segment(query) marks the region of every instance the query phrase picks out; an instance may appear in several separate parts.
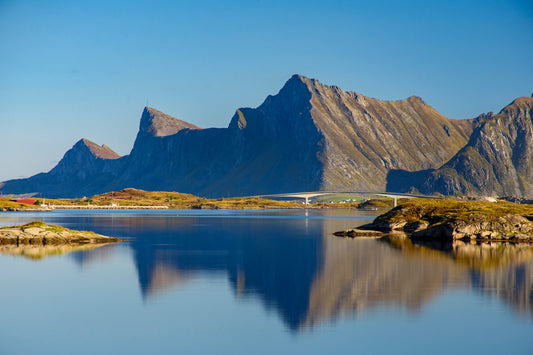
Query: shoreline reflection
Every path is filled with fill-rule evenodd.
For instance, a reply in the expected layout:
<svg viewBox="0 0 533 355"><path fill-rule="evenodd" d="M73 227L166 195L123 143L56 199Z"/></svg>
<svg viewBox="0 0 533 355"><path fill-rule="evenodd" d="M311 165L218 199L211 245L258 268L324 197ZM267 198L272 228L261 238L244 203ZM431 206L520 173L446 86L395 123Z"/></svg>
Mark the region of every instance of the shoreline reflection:
<svg viewBox="0 0 533 355"><path fill-rule="evenodd" d="M51 245L11 244L0 244L0 254L26 258L34 260L41 260L47 257L60 256L71 253L92 251L98 248L111 246L115 243L72 243L68 244Z"/></svg>

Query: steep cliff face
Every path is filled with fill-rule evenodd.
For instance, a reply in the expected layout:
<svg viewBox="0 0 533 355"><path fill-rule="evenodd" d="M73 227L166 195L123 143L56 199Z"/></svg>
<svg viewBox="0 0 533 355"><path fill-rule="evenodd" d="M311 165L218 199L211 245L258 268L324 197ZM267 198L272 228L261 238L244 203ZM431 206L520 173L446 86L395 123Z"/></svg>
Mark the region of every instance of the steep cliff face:
<svg viewBox="0 0 533 355"><path fill-rule="evenodd" d="M472 130L473 120L451 120L440 114L418 97L412 96L405 100L391 101L384 101L364 96L355 92L345 92L335 86L325 86L316 80L300 77L312 94L310 102L310 113L316 126L325 137L323 158L324 166L324 176L321 188L325 190L333 190L342 189L384 191L387 172L391 169L417 170L440 166L465 145Z"/></svg>
<svg viewBox="0 0 533 355"><path fill-rule="evenodd" d="M183 123L173 134L165 135L152 134L156 130L144 128L153 126L141 118L140 130L131 153L128 157L128 164L109 188L113 189L131 186L148 190L168 190L183 191L204 196L230 196L290 191L302 189L319 189L321 180L321 164L319 157L321 136L308 114L310 95L302 81L291 81L285 86L278 95L268 98L265 103L256 109L243 108L237 110L228 127L224 129L217 128L203 129ZM168 116L160 116L161 119L175 120ZM303 113L295 116L294 111ZM160 119L157 124L163 125Z"/></svg>
<svg viewBox="0 0 533 355"><path fill-rule="evenodd" d="M465 144L472 130L473 120L451 120L441 115L417 97L396 101L382 101L322 84L317 80L294 75L275 96L269 96L260 107L238 109L227 128L203 129L148 107L143 111L138 134L131 154L116 160L112 156L96 155L102 162L68 159L45 175L46 185L32 181L30 190L63 196L78 196L132 187L148 190L170 190L197 194L211 197L322 190L362 190L385 191L387 173L391 169L414 170L436 168L448 160ZM67 174L67 170L80 177L74 185L54 174L56 170ZM13 182L6 182L1 191L17 193L30 192L26 189L14 188Z"/></svg>
<svg viewBox="0 0 533 355"><path fill-rule="evenodd" d="M5 194L42 193L46 196L78 196L89 195L94 192L100 191L101 187L109 181L114 179L119 166L121 165L121 160L119 155L105 145L100 146L86 139L81 139L68 151L65 154L58 164L49 173L41 173L26 179L21 179L11 180L0 184L0 191ZM78 188L77 193L73 193Z"/></svg>
<svg viewBox="0 0 533 355"><path fill-rule="evenodd" d="M521 97L514 101L495 116L486 117L473 132L467 145L463 148L449 161L437 170L428 170L412 174L404 172L390 172L388 190L397 191L416 189L424 193L432 193L437 192L447 195L462 194L475 195L533 197L533 98L527 97Z"/></svg>

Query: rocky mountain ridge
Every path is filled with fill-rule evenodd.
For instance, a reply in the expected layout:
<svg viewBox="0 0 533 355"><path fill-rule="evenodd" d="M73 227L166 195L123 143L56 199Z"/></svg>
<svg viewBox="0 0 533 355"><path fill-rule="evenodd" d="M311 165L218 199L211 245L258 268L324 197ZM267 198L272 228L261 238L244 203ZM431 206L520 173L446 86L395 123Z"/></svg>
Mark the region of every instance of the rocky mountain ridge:
<svg viewBox="0 0 533 355"><path fill-rule="evenodd" d="M379 100L333 86L324 85L317 80L295 75L290 78L277 95L270 96L257 108L241 108L236 111L227 128L201 128L149 107L144 108L135 144L129 155L120 157L105 146L100 147L86 140L79 141L50 172L36 175L27 179L11 180L1 184L0 191L5 194L43 193L51 197L80 197L131 187L147 190L179 191L209 197L238 196L303 191L328 190L384 191L391 186L391 172L433 171L444 165L466 144L474 129L478 129L489 116L471 120L452 120L440 114L418 97L412 96L404 100L390 101Z"/></svg>
<svg viewBox="0 0 533 355"><path fill-rule="evenodd" d="M520 97L504 108L498 114L481 117L469 140L468 144L464 147L444 165L437 169L414 172L400 171L390 171L388 178L388 189L401 192L406 191L418 191L431 194L436 192L446 195L453 195L460 194L469 195L533 197L533 97Z"/></svg>

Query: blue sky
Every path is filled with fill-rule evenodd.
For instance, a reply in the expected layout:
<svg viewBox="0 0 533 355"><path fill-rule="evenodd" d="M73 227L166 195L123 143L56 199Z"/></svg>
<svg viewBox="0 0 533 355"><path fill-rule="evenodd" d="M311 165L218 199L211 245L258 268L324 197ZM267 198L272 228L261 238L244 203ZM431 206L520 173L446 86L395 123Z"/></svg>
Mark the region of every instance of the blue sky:
<svg viewBox="0 0 533 355"><path fill-rule="evenodd" d="M134 141L143 107L147 105L202 127L226 127L236 108L259 106L268 94L276 94L292 74L298 73L347 90L382 99L402 99L415 94L449 118L470 118L487 111L498 111L517 97L531 95L533 88L533 1L236 1L32 1L0 0L0 181L50 170L77 140L84 138L109 146L120 154L128 154Z"/></svg>

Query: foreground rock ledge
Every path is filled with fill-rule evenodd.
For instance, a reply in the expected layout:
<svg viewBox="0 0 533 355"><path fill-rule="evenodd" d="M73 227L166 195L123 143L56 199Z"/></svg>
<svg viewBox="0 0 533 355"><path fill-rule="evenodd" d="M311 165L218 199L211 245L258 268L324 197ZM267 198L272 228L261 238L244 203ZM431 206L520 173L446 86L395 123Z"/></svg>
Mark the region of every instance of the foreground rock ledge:
<svg viewBox="0 0 533 355"><path fill-rule="evenodd" d="M470 240L489 241L522 241L533 242L533 207L519 205L507 202L499 202L495 203L475 201L435 200L420 200L408 201L377 217L372 223L361 226L355 229L333 233L338 236L356 237L363 236L367 231L376 236L376 231L384 233L399 232L408 233L412 239Z"/></svg>
<svg viewBox="0 0 533 355"><path fill-rule="evenodd" d="M19 245L23 244L32 245L51 245L74 244L87 244L91 243L96 244L120 242L122 239L100 235L92 232L71 230L60 226L52 225L48 225L39 221L35 221L24 225L0 228L0 244L14 244Z"/></svg>

